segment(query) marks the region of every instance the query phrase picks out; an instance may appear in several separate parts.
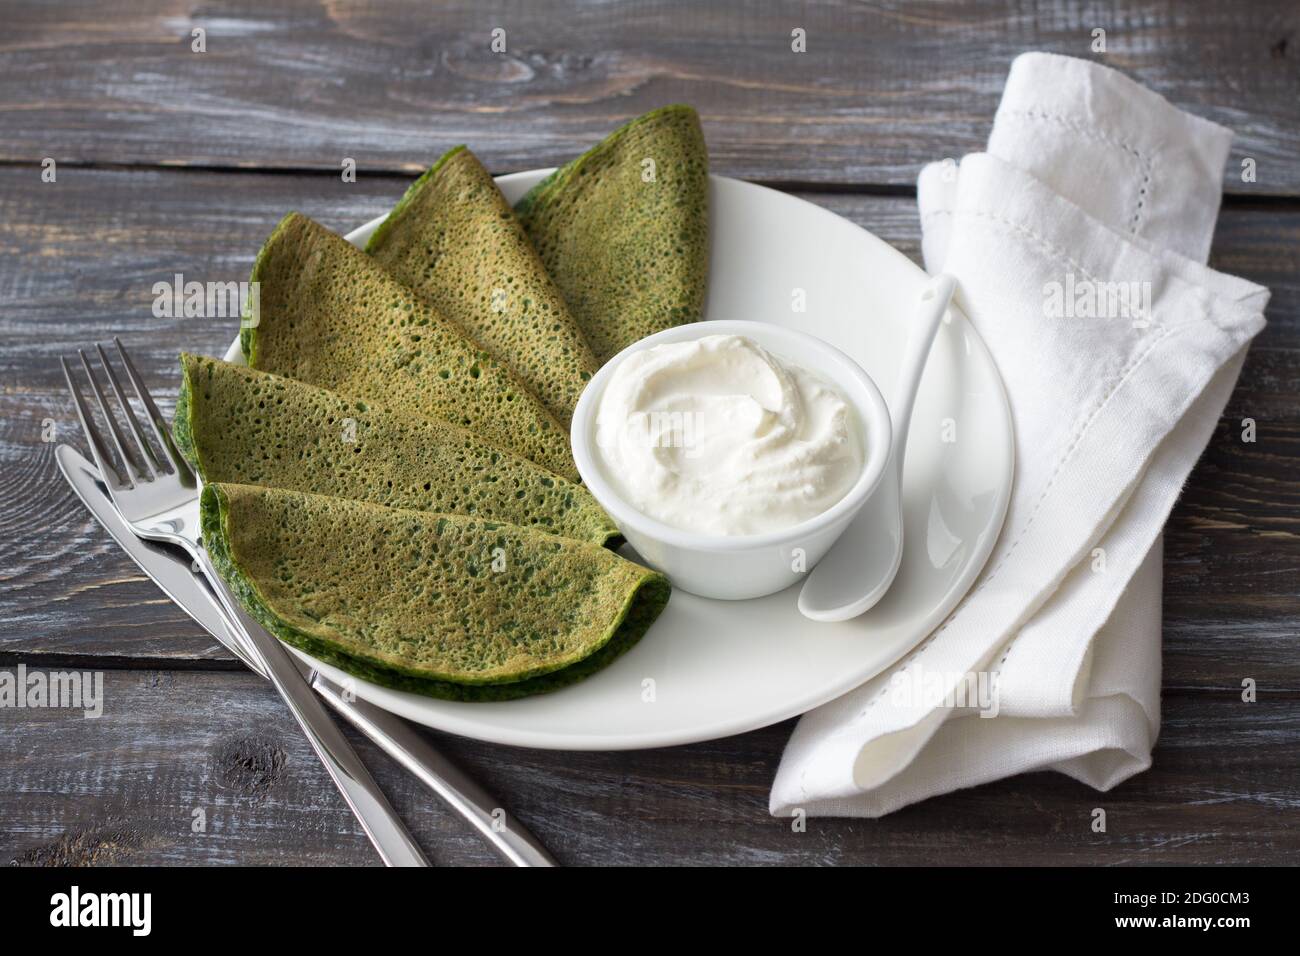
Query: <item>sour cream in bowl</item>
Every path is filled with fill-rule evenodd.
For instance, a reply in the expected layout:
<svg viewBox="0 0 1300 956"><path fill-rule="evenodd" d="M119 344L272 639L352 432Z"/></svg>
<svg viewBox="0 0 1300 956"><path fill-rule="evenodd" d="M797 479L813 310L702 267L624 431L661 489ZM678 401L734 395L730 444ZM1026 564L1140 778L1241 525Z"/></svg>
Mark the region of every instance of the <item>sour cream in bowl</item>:
<svg viewBox="0 0 1300 956"><path fill-rule="evenodd" d="M761 322L711 321L671 329L646 338L613 357L591 380L576 408L570 435L580 476L642 558L685 590L708 597L735 599L763 596L802 580L856 515L882 477L890 446L890 418L880 393L862 368L837 349L805 333Z"/></svg>

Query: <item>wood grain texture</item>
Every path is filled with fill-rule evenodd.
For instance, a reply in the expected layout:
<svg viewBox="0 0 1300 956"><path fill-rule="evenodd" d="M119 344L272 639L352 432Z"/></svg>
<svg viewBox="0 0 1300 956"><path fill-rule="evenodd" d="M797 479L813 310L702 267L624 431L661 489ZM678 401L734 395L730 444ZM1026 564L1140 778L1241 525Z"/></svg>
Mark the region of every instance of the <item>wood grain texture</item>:
<svg viewBox="0 0 1300 956"><path fill-rule="evenodd" d="M1036 49L1096 59L1119 68L1181 106L1235 129L1239 135L1224 186L1242 194L1300 195L1300 7L1290 0L1259 0L1246 7L1217 0L1124 0L1117 2L858 3L692 3L687 0L600 3L385 0L342 4L303 0L195 6L168 0L109 10L96 3L6 2L0 54L0 160L34 165L47 156L63 162L339 169L344 156L369 169L418 171L451 146L465 141L497 172L559 164L594 142L620 121L659 105L682 100L700 108L717 172L763 181L912 185L921 163L983 147L1011 59L1022 51ZM1258 161L1257 183L1240 182L1240 158ZM791 52L791 30L806 30L807 53ZM192 29L206 29L206 53L192 53ZM1090 50L1094 28L1106 30L1107 53ZM505 29L506 52L490 49L495 28Z"/></svg>
<svg viewBox="0 0 1300 956"><path fill-rule="evenodd" d="M220 355L234 335L230 320L158 319L152 313L152 286L179 271L188 279L236 280L246 276L255 251L284 211L297 208L341 232L382 212L404 191L406 176L362 177L353 185L332 176L172 171L71 170L51 185L34 182L25 170L0 168L0 284L8 303L0 313L0 383L0 533L12 545L0 553L0 660L116 658L121 665L229 661L228 657L158 593L116 549L58 480L50 444L41 441L43 421L52 420L60 440L79 440L56 360L79 345L117 333L129 344L167 410L175 394L175 355L182 348ZM1240 684L1237 663L1276 689L1300 690L1300 663L1293 649L1300 624L1300 493L1294 482L1300 460L1300 210L1228 207L1222 215L1212 259L1216 265L1272 287L1269 326L1254 345L1239 387L1169 526L1166 569L1166 681L1173 686L1224 688ZM916 259L919 234L913 199L826 193L806 197L876 232ZM1257 419L1258 442L1240 443L1240 418Z"/></svg>
<svg viewBox="0 0 1300 956"><path fill-rule="evenodd" d="M178 349L220 354L234 334L231 321L154 317L152 285L177 273L206 282L245 279L255 251L282 213L296 208L342 232L388 209L418 170L451 145L467 141L497 173L559 163L600 137L620 120L669 101L694 102L704 116L715 172L779 184L862 225L919 259L919 231L910 188L921 163L983 145L1011 58L1029 48L1088 57L1092 28L1108 30L1103 58L1182 106L1238 131L1211 264L1273 288L1269 327L1256 341L1238 387L1166 530L1163 730L1152 770L1103 795L1056 774L1032 774L926 802L877 821L811 819L805 834L767 816L767 794L791 723L687 748L610 754L530 752L436 734L434 738L569 864L1291 863L1300 849L1300 654L1300 201L1300 6L1281 0L1240 5L1169 0L939 3L523 3L327 3L281 0L196 7L170 0L105 11L100 4L8 0L0 11L0 631L0 666L104 668L107 713L96 721L65 710L0 710L0 861L26 865L118 863L375 864L374 855L277 699L159 594L63 488L46 437L77 441L56 358L78 345L121 334L170 410ZM436 863L479 864L496 860L481 842L366 743L357 746ZM1241 678L1259 681L1259 703L1240 702ZM1239 182L1241 157L1258 160L1258 182ZM192 27L207 29L208 53L189 52ZM57 184L40 182L39 161L59 160ZM1109 833L1090 832L1092 808L1107 808ZM790 53L792 28L807 29L808 54ZM358 160L358 182L339 180L342 157ZM490 30L506 29L508 53L491 53ZM1257 420L1258 441L1241 442L1241 419ZM190 832L194 809L207 813L206 833Z"/></svg>
<svg viewBox="0 0 1300 956"><path fill-rule="evenodd" d="M1286 863L1300 855L1300 830L1292 825L1300 799L1300 701L1263 695L1255 705L1227 693L1168 698L1155 769L1104 795L1058 774L1032 774L924 802L880 820L809 819L804 833L767 814L767 792L791 723L735 738L679 748L635 752L562 754L502 747L436 734L435 743L475 776L566 864L1025 864ZM97 721L66 710L0 712L0 864L111 863L374 864L377 859L274 693L250 675L110 670L105 676L105 712ZM484 864L496 861L485 845L363 740L353 738L361 754L435 864ZM1091 832L1092 810L1107 809L1107 833ZM190 831L196 808L206 816L206 832Z"/></svg>

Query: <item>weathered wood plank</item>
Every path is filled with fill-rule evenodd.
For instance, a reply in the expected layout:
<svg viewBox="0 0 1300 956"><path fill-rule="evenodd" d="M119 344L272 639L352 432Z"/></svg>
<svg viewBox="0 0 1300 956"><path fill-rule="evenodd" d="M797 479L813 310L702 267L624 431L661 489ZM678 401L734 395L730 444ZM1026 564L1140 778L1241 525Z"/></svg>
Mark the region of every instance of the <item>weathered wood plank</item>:
<svg viewBox="0 0 1300 956"><path fill-rule="evenodd" d="M600 4L326 4L281 0L209 15L161 3L147 11L19 1L7 6L0 44L0 588L0 668L71 660L109 668L107 715L94 721L61 710L0 711L0 863L375 863L373 854L278 701L158 594L62 489L41 426L49 418L63 440L74 431L55 360L75 345L121 333L140 357L151 382L171 381L178 348L219 353L232 335L229 321L154 318L151 286L179 271L192 280L244 279L256 248L283 211L297 207L341 231L385 210L419 169L450 145L466 140L497 172L559 163L628 116L676 99L701 108L717 172L774 182L832 187L811 197L918 256L914 201L903 196L841 195L842 186L910 186L922 161L981 147L1012 55L1031 47L1085 56L1094 26L1108 30L1104 58L1187 108L1239 130L1213 261L1274 288L1269 325L1166 533L1164 730L1154 769L1105 796L1051 773L1027 776L928 802L880 821L812 820L802 835L766 815L767 791L791 724L697 746L629 754L547 754L439 736L438 741L569 863L1291 863L1300 849L1300 665L1293 651L1300 620L1300 484L1300 208L1250 200L1252 196L1300 196L1300 74L1295 49L1300 7L1274 0L1242 10L1208 1L1130 0L1104 7L1055 3L698 6L679 1ZM369 746L358 746L437 863L491 863L491 852ZM102 164L315 169L294 175L82 168ZM1243 155L1258 160L1258 183L1241 184L1235 168ZM336 173L344 155L359 161L361 181L344 185ZM1242 676L1260 681L1260 703L1246 706L1238 697ZM60 160L58 183L40 183L39 160ZM208 29L208 53L189 52L191 27ZM809 53L789 52L790 29L806 28ZM1110 832L1092 834L1090 812L1106 807ZM1258 421L1259 441L1240 443L1241 418ZM507 54L489 51L491 28L507 30ZM206 833L190 832L195 808L207 814Z"/></svg>
<svg viewBox="0 0 1300 956"><path fill-rule="evenodd" d="M353 185L331 177L171 171L70 170L53 185L30 184L22 170L0 169L0 337L7 343L0 359L0 535L9 545L0 552L0 653L3 660L111 658L160 662L229 661L228 657L159 594L84 513L57 477L50 444L42 441L42 422L50 419L60 439L79 440L56 360L78 345L119 333L130 344L151 383L173 383L175 354L181 348L219 354L234 334L230 320L154 318L152 286L179 271L188 279L235 280L245 277L256 249L283 212L295 207L341 231L381 213L404 190L406 177L362 177ZM1300 690L1300 665L1292 651L1300 616L1300 555L1296 474L1300 448L1300 210L1227 208L1223 214L1214 251L1215 264L1272 286L1271 324L1258 341L1222 425L1177 509L1166 538L1166 681L1170 686L1233 688L1245 674L1277 689ZM914 204L909 198L830 194L806 196L874 231L916 258L919 236ZM1237 422L1248 415L1258 420L1258 442L1242 445ZM175 388L158 389L167 409Z"/></svg>
<svg viewBox="0 0 1300 956"><path fill-rule="evenodd" d="M482 782L567 864L953 864L1289 863L1300 853L1300 829L1293 825L1300 802L1300 701L1262 696L1258 704L1242 704L1234 694L1200 694L1166 700L1164 729L1152 770L1103 795L1057 774L1033 774L926 802L879 821L810 819L804 834L767 815L767 794L790 723L731 739L687 747L626 753L557 753L500 747L439 735L435 742ZM373 864L376 858L279 701L250 675L173 672L107 671L104 715L93 721L66 710L0 710L0 863L112 863ZM359 751L429 854L437 864L484 864L495 859L479 840L362 740ZM1106 808L1108 831L1098 835L1089 828L1093 807ZM196 809L206 816L206 832L190 831Z"/></svg>
<svg viewBox="0 0 1300 956"><path fill-rule="evenodd" d="M235 335L230 319L158 318L152 314L155 282L171 282L175 272L200 281L246 280L255 253L283 213L296 208L342 233L389 209L411 180L403 176L362 176L356 184L321 175L226 174L202 171L66 169L55 184L42 184L23 170L0 167L0 302L0 333L7 346L0 354L0 380L9 390L63 386L57 360L67 347L110 333L126 336L146 369L160 376L171 372L177 347L220 352ZM1211 260L1214 266L1268 284L1274 291L1268 332L1255 343L1255 351L1285 363L1300 342L1300 215L1292 206L1230 206L1222 213ZM833 193L801 194L880 235L914 258L919 260L919 226L912 198ZM1246 380L1238 392L1258 413L1295 406L1295 379L1273 366L1254 384Z"/></svg>
<svg viewBox="0 0 1300 956"><path fill-rule="evenodd" d="M681 0L642 0L622 4L546 2L486 4L473 0L331 4L294 0L193 8L162 2L109 12L97 3L7 3L0 52L0 160L36 165L45 156L68 163L172 164L337 169L345 156L367 169L417 170L456 143L468 142L496 172L561 163L626 118L667 102L690 101L702 112L716 171L745 178L786 182L912 184L922 162L979 149L985 141L1010 61L1021 51L1038 49L1101 60L1124 70L1179 105L1238 130L1239 138L1225 183L1230 192L1300 195L1300 39L1300 7L1286 0L1251 3L1249 10L1214 0L1130 0L1102 5L1049 1L942 4L836 2L699 4ZM1258 162L1258 182L1241 183L1239 161L1248 155ZM791 52L791 30L805 29L807 53ZM1107 53L1091 53L1095 28L1106 30ZM191 51L195 27L206 29L206 53ZM492 30L505 30L506 52L492 52Z"/></svg>

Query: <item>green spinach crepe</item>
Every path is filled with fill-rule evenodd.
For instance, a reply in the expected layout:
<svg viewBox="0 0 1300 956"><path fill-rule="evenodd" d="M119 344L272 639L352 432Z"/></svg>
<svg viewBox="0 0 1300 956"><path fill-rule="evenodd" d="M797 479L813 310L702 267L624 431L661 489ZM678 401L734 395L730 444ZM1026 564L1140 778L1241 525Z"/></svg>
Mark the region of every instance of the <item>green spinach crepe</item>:
<svg viewBox="0 0 1300 956"><path fill-rule="evenodd" d="M493 359L455 325L361 250L301 214L291 213L281 221L258 255L251 278L259 287L259 315L241 329L241 347L251 367L312 383L363 400L372 400L419 415L438 418L466 428L565 477L578 480L564 428L510 371Z"/></svg>
<svg viewBox="0 0 1300 956"><path fill-rule="evenodd" d="M367 501L392 507L475 516L603 544L620 541L617 528L587 490L449 423L390 410L298 381L216 360L182 353L182 381L172 429L178 448L205 481L268 486Z"/></svg>
<svg viewBox="0 0 1300 956"><path fill-rule="evenodd" d="M510 367L559 420L567 425L583 388L599 365L511 208L483 165L462 145L449 152L413 184L371 238L366 251L400 280L426 298L438 311L455 322L505 366Z"/></svg>
<svg viewBox="0 0 1300 956"><path fill-rule="evenodd" d="M696 111L686 105L659 108L636 119L538 184L515 207L545 266L559 288L598 360L603 363L628 345L652 333L701 319L706 291L709 250L708 155Z"/></svg>
<svg viewBox="0 0 1300 956"><path fill-rule="evenodd" d="M249 612L278 638L352 674L383 685L453 700L504 700L556 689L599 670L636 642L665 607L671 590L664 576L623 559L600 546L464 516L438 515L279 489L217 483L205 486L201 502L202 536L216 568Z"/></svg>

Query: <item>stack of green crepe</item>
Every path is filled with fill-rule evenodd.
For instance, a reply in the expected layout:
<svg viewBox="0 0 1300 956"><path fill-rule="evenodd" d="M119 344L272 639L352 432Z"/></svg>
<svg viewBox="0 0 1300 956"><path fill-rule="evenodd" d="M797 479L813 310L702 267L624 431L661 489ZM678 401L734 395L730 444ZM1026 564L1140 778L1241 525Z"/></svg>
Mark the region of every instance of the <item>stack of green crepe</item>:
<svg viewBox="0 0 1300 956"><path fill-rule="evenodd" d="M504 365L510 366L561 422L567 425L581 392L599 365L519 222L489 173L464 146L451 150L415 183L371 237L366 250L392 274L425 297L443 314L460 326Z"/></svg>
<svg viewBox="0 0 1300 956"><path fill-rule="evenodd" d="M581 391L601 362L649 333L702 318L708 261L707 155L695 111L677 105L641 116L539 184L512 211L483 166L464 147L450 151L411 187L362 252L304 216L289 214L258 254L252 277L259 287L258 310L240 334L250 369L185 354L173 436L203 480L202 536L219 572L245 607L274 635L324 661L376 684L461 701L506 700L560 688L603 667L635 643L663 610L671 591L665 577L613 554L618 529L578 480L565 429Z"/></svg>
<svg viewBox="0 0 1300 956"><path fill-rule="evenodd" d="M515 207L548 272L553 278L601 364L627 346L652 333L702 319L708 268L708 159L698 117L693 108L678 105L662 108L639 117L538 184Z"/></svg>
<svg viewBox="0 0 1300 956"><path fill-rule="evenodd" d="M365 400L380 401L396 409L453 422L566 477L577 479L565 429L517 377L469 338L464 331L355 246L307 218L292 212L281 221L258 255L251 278L259 286L259 314L241 332L241 346L250 367L298 379Z"/></svg>
<svg viewBox="0 0 1300 956"><path fill-rule="evenodd" d="M605 666L638 640L666 605L670 589L664 576L622 559L598 545L458 515L438 515L280 489L211 483L205 487L201 501L202 537L216 567L243 604L273 635L321 660L382 685L453 700L506 700L560 688Z"/></svg>
<svg viewBox="0 0 1300 956"><path fill-rule="evenodd" d="M290 379L212 359L181 354L182 381L173 425L177 447L204 481L268 486L367 501L391 507L474 516L602 544L618 542L617 528L586 489L455 426L389 409Z"/></svg>

